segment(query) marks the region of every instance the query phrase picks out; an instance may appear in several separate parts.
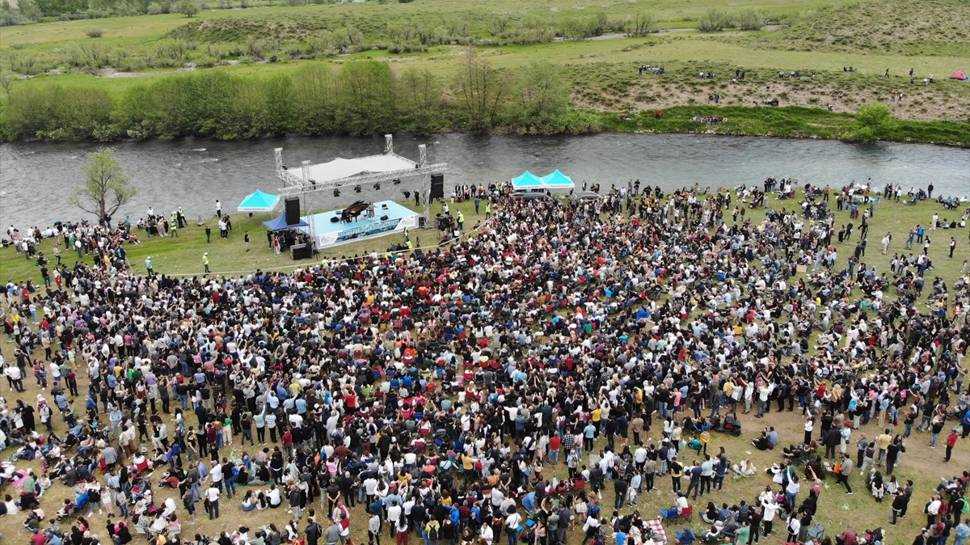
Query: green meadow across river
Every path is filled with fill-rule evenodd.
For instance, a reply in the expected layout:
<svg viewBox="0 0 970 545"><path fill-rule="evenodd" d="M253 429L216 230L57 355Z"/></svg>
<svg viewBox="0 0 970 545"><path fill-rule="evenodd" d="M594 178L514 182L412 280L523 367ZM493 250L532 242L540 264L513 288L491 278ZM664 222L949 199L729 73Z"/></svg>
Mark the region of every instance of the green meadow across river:
<svg viewBox="0 0 970 545"><path fill-rule="evenodd" d="M100 10L76 9L69 16L51 4L29 0L5 11L5 22L44 21L0 27L0 135L6 140L102 141L196 136L235 139L274 135L374 134L393 131L429 133L451 130L529 134L573 134L606 131L678 132L924 142L970 147L970 83L949 79L951 73L970 66L970 4L960 0L864 0L623 1L551 0L537 2L429 0L400 3L266 5L220 0L188 18L184 2L130 2Z"/></svg>

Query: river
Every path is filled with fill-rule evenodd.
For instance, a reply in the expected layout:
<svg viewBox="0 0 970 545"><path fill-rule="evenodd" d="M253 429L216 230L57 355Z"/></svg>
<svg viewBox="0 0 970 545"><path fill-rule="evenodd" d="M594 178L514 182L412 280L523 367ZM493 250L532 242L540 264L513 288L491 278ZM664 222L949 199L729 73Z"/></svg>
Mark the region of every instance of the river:
<svg viewBox="0 0 970 545"><path fill-rule="evenodd" d="M766 177L794 177L800 181L834 185L871 180L875 186L891 183L922 187L932 181L938 194L970 196L970 150L926 145L882 143L862 146L835 141L683 135L607 134L576 137L480 137L448 133L424 139L402 136L395 138L395 150L416 160L418 143L428 143L431 160L448 163L446 191L458 183L477 183L507 179L527 169L541 175L558 167L581 185L583 181L599 181L604 188L638 178L644 183L670 189L696 183L712 187L759 183ZM214 214L214 200L221 199L225 210L233 210L243 196L257 188L272 192L276 186L272 148L282 146L288 165L381 153L382 138L293 138L238 142L222 142L192 139L169 142L123 143L115 145L117 156L139 193L121 212L137 219L150 206L166 213L181 205L189 217ZM85 217L81 211L70 204L70 195L81 179L86 154L98 146L91 144L28 144L0 145L0 219L3 225L32 226ZM359 198L374 200L402 198L402 191L416 187L419 181L357 194L347 191L338 199L320 193L310 204L313 208L337 208Z"/></svg>

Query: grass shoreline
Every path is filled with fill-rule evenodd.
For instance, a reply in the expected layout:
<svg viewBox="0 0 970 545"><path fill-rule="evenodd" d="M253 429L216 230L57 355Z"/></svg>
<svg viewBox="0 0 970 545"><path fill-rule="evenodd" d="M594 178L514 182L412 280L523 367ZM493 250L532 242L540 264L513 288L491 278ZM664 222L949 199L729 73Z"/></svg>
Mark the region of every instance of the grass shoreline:
<svg viewBox="0 0 970 545"><path fill-rule="evenodd" d="M613 111L608 112L576 109L572 112L592 121L578 130L570 126L522 130L513 126L500 126L491 132L497 134L544 137L551 136L577 136L599 134L684 134L700 136L720 136L782 138L800 140L835 140L853 143L843 134L852 124L855 117L851 114L830 112L826 110L800 107L751 107L695 105L641 111L633 114ZM935 145L965 149L970 148L970 123L946 121L916 121L895 119L896 127L876 140L886 142ZM104 142L108 143L175 140L183 138L213 138L205 135L184 135L174 138L59 139L30 138L26 139L9 139L0 134L0 143L83 143ZM335 136L331 134L307 134L296 132L278 134L265 134L250 138L242 137L216 140L233 141L251 141L269 138L295 136ZM472 133L458 126L446 126L427 134ZM718 116L724 120L712 123L694 119L706 116Z"/></svg>

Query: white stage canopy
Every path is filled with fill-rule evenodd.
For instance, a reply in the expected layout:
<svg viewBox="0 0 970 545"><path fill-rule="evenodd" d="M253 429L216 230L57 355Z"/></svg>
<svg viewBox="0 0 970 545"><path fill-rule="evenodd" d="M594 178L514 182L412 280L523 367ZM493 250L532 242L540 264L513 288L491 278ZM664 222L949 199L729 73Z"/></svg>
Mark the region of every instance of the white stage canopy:
<svg viewBox="0 0 970 545"><path fill-rule="evenodd" d="M299 166L285 167L281 148L275 148L276 171L281 182L279 192L285 196L366 184L390 182L404 178L411 178L443 172L447 165L443 163L431 164L427 163L427 150L424 144L418 146L420 159L416 162L393 152L393 140L391 135L385 135L385 153L349 159L339 158L323 163L312 164L308 161L302 161Z"/></svg>
<svg viewBox="0 0 970 545"><path fill-rule="evenodd" d="M307 178L312 182L323 184L356 176L370 174L394 172L412 170L416 169L416 163L409 159L392 153L386 154L374 155L350 159L338 158L325 163L307 165ZM286 171L291 175L295 175L302 182L302 168L295 171Z"/></svg>

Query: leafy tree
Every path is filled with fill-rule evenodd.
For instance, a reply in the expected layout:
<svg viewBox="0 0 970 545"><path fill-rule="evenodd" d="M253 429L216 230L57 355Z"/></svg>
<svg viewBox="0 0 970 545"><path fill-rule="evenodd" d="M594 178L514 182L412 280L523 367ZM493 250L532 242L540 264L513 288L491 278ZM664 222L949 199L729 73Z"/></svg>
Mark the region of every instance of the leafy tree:
<svg viewBox="0 0 970 545"><path fill-rule="evenodd" d="M625 30L627 36L634 37L640 37L657 32L657 25L656 21L652 15L644 12L645 13L637 13L627 22Z"/></svg>
<svg viewBox="0 0 970 545"><path fill-rule="evenodd" d="M289 76L279 75L270 78L262 83L261 90L265 102L266 118L266 133L271 134L286 134L293 125L293 118L294 108L292 99L294 88L293 81Z"/></svg>
<svg viewBox="0 0 970 545"><path fill-rule="evenodd" d="M195 16L199 11L199 7L197 3L191 0L182 0L177 3L175 7L175 11L190 18Z"/></svg>
<svg viewBox="0 0 970 545"><path fill-rule="evenodd" d="M700 32L708 33L719 32L731 26L731 16L725 12L715 9L711 9L704 13L697 21L697 27Z"/></svg>
<svg viewBox="0 0 970 545"><path fill-rule="evenodd" d="M338 80L338 107L342 129L351 135L365 135L394 130L394 91L393 78L388 64L376 61L356 61L344 64L339 73Z"/></svg>
<svg viewBox="0 0 970 545"><path fill-rule="evenodd" d="M442 86L436 77L428 70L411 68L404 71L401 75L396 89L397 99L397 109L401 117L404 130L424 134L430 133L439 128L445 121L442 117Z"/></svg>
<svg viewBox="0 0 970 545"><path fill-rule="evenodd" d="M854 124L846 135L846 140L867 143L883 138L896 124L890 110L885 104L879 103L862 105L856 114Z"/></svg>
<svg viewBox="0 0 970 545"><path fill-rule="evenodd" d="M473 48L467 48L465 59L455 82L455 94L459 106L463 112L467 126L470 130L478 132L486 132L495 126L507 94L508 82L506 76L497 70L485 60L478 58Z"/></svg>
<svg viewBox="0 0 970 545"><path fill-rule="evenodd" d="M319 135L332 134L336 132L337 121L336 110L337 106L335 77L330 67L324 64L315 63L304 66L292 76L292 104L294 131L300 134L309 135Z"/></svg>
<svg viewBox="0 0 970 545"><path fill-rule="evenodd" d="M568 88L562 79L559 68L547 61L531 63L519 71L518 94L518 100L513 107L519 126L525 129L536 128L548 128L554 126L562 114L567 111L569 104Z"/></svg>
<svg viewBox="0 0 970 545"><path fill-rule="evenodd" d="M45 16L57 16L63 14L80 12L87 8L87 0L36 0L32 3L35 4L40 13Z"/></svg>
<svg viewBox="0 0 970 545"><path fill-rule="evenodd" d="M71 202L86 212L97 215L100 224L110 224L111 218L121 206L127 203L136 194L136 190L129 183L128 179L114 155L113 151L107 148L102 148L89 156L84 170L85 178L80 186L71 197Z"/></svg>

